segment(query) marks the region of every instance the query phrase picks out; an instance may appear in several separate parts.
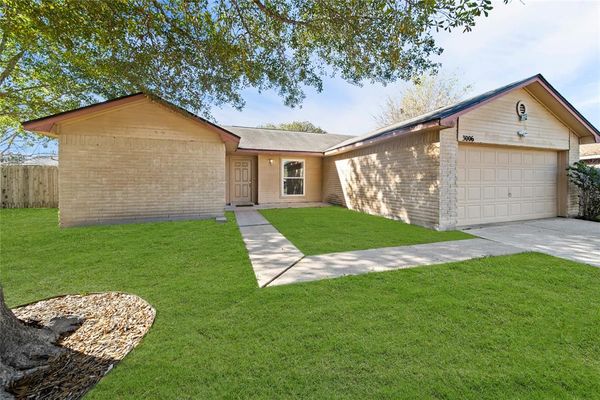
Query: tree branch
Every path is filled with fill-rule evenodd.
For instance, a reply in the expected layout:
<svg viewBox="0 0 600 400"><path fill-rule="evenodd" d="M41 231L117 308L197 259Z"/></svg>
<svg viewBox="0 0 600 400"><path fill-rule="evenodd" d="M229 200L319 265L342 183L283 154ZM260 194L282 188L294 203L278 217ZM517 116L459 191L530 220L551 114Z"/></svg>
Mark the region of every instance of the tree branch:
<svg viewBox="0 0 600 400"><path fill-rule="evenodd" d="M295 25L308 25L308 22L304 21L300 21L292 19L273 10L268 7L259 0L252 0L255 5L264 13L269 16L278 20L281 22L287 23Z"/></svg>
<svg viewBox="0 0 600 400"><path fill-rule="evenodd" d="M7 65L3 72L0 75L0 85L4 84L3 83L13 71L21 57L24 55L24 51L20 51L8 60Z"/></svg>
<svg viewBox="0 0 600 400"><path fill-rule="evenodd" d="M36 89L44 88L48 87L48 84L38 84L40 85L35 85L16 89L8 90L9 91L0 92L0 98L8 96L8 95L20 92Z"/></svg>
<svg viewBox="0 0 600 400"><path fill-rule="evenodd" d="M6 46L7 38L7 33L4 31L2 34L2 38L0 41L0 55L3 53Z"/></svg>
<svg viewBox="0 0 600 400"><path fill-rule="evenodd" d="M2 145L6 147L0 150L0 155L4 156L6 154L11 150L14 143L14 142L19 135L19 131L14 131L11 135L7 135L6 139L2 139Z"/></svg>

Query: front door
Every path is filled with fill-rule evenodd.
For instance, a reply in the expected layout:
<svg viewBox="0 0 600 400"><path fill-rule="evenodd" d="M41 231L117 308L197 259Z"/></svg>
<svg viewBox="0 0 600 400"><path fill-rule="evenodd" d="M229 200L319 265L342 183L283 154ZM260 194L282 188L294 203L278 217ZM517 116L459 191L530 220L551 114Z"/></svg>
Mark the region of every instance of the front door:
<svg viewBox="0 0 600 400"><path fill-rule="evenodd" d="M252 204L252 159L235 159L233 162L233 166L232 171L233 175L232 180L233 184L232 191L232 197L231 202L235 204Z"/></svg>

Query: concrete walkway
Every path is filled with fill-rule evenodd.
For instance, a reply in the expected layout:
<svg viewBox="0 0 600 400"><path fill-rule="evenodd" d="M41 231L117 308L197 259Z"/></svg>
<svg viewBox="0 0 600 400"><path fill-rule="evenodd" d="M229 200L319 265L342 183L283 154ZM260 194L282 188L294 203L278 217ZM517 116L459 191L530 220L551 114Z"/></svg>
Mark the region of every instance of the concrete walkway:
<svg viewBox="0 0 600 400"><path fill-rule="evenodd" d="M471 239L409 246L391 247L357 251L334 253L306 257L288 240L279 232L256 210L235 210L236 218L254 270L256 278L260 287L279 285L381 271L385 271L434 264L466 260L479 257L511 254L524 252L519 248L483 239Z"/></svg>
<svg viewBox="0 0 600 400"><path fill-rule="evenodd" d="M271 286L340 277L342 276L394 270L434 264L461 261L488 256L495 256L519 253L524 252L519 248L483 239L465 239L467 240L450 241L408 246L392 247L355 251L335 253L305 257L275 280L268 285Z"/></svg>
<svg viewBox="0 0 600 400"><path fill-rule="evenodd" d="M556 218L501 224L465 230L467 232L474 235L509 245L521 248L528 251L536 251L600 267L600 223L576 219Z"/></svg>
<svg viewBox="0 0 600 400"><path fill-rule="evenodd" d="M259 287L263 287L304 256L299 250L267 221L258 211L250 209L235 210L236 219L251 261Z"/></svg>

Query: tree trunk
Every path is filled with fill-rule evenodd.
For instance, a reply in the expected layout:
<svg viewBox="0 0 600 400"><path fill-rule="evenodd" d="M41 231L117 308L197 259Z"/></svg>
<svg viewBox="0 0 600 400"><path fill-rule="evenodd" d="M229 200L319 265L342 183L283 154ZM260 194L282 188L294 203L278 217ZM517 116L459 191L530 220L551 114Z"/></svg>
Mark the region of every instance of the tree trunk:
<svg viewBox="0 0 600 400"><path fill-rule="evenodd" d="M51 360L60 354L64 350L54 344L63 333L74 330L82 322L80 318L58 318L52 321L48 328L38 328L27 325L20 321L5 304L2 285L0 287L0 399L13 398L5 390L14 382L48 365Z"/></svg>

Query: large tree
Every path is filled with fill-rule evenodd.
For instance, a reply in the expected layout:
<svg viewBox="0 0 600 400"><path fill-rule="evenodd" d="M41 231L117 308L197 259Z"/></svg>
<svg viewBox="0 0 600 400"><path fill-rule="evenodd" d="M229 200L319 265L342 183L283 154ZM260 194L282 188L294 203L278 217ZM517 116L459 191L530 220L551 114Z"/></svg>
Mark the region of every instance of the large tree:
<svg viewBox="0 0 600 400"><path fill-rule="evenodd" d="M380 128L415 117L445 106L452 104L462 99L471 89L471 85L463 83L457 74L441 74L435 75L426 75L413 79L409 86L404 89L399 96L388 96L381 107L380 113L373 117Z"/></svg>
<svg viewBox="0 0 600 400"><path fill-rule="evenodd" d="M19 136L19 121L73 108L95 101L141 90L154 92L179 105L209 117L211 106L228 103L239 109L245 105L240 91L247 87L276 90L288 106L296 106L303 100L305 87L322 88L322 77L336 73L349 82L359 84L366 81L387 83L400 79L408 79L436 68L430 57L441 52L432 35L434 30L471 29L477 17L491 10L491 0L434 0L422 1L400 0L214 0L3 0L0 7L0 151L6 152Z"/></svg>
<svg viewBox="0 0 600 400"><path fill-rule="evenodd" d="M477 17L491 10L491 0L186 0L3 0L0 4L0 152L4 153L24 137L18 122L92 103L96 101L142 90L155 93L180 106L209 117L211 106L228 103L239 109L245 105L240 91L247 87L276 90L287 106L296 106L303 100L305 86L322 90L322 77L337 74L350 83L374 82L389 83L399 79L406 80L437 68L431 57L442 52L432 36L434 30L471 29ZM19 369L40 366L57 352L51 344L57 335L43 330L34 331L17 321L4 303L0 289L0 325L3 341L7 332L13 340L3 343L0 376L5 384L20 374Z"/></svg>
<svg viewBox="0 0 600 400"><path fill-rule="evenodd" d="M273 129L277 129L289 131L303 132L318 133L327 133L326 131L310 122L311 121L294 121L287 123L281 123L277 124L271 123L264 124L259 126L261 128Z"/></svg>
<svg viewBox="0 0 600 400"><path fill-rule="evenodd" d="M84 321L79 317L64 317L54 318L47 327L34 327L19 321L5 303L3 289L0 284L0 399L10 399L14 397L6 391L14 382L46 368L49 363L65 350L55 344L60 336L77 328Z"/></svg>

